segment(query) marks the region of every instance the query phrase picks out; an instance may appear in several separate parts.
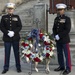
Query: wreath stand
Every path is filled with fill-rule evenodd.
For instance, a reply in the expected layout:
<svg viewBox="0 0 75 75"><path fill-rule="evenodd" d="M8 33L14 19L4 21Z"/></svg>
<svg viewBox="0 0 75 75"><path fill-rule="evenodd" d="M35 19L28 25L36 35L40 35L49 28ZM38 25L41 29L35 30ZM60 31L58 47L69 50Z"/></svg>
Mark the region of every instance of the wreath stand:
<svg viewBox="0 0 75 75"><path fill-rule="evenodd" d="M31 32L31 33L30 33L31 35L28 36L30 37L35 35L35 37L33 37L33 45L35 49L32 49L32 52L36 52L36 49L37 47L39 48L38 50L42 51L40 49L42 49L43 48L44 51L44 43L45 45L49 45L48 41L51 43L52 47L55 46L53 45L52 41L50 42L50 39L48 34L48 37L46 36L47 34L42 33L42 39L44 35L44 40L42 42L41 48L37 46L36 42L38 42L38 38L37 38L39 36L39 37L41 37L41 32L40 32L40 35L38 35L39 34L39 31L36 30L36 29L33 29ZM24 53L22 52L24 50L24 48L22 49L22 48L20 48L20 55L22 59L24 59L25 62L26 64L25 57L24 57L24 53L27 53L27 52L24 52ZM33 65L33 60L30 60L29 64L30 64L30 72L27 73L30 75L32 74L32 68L34 67L32 66ZM23 47L24 46L25 47L25 43L27 43L26 45L29 46L30 43L25 42L25 38L22 40L23 43L21 43ZM48 48L49 51L48 53L50 52L50 47ZM49 72L46 71L46 74L49 74ZM47 41L44 41L46 39ZM35 34L33 35L33 34ZM45 64L47 64L45 63ZM36 33L35 32L36 32ZM36 35L37 34L37 35ZM37 35L38 35L38 36ZM27 40L28 41L28 40ZM36 45L36 46L35 46ZM52 50L52 49L51 50Z"/></svg>
<svg viewBox="0 0 75 75"><path fill-rule="evenodd" d="M32 73L33 69L32 71L33 66L33 62L31 60L30 67L30 72L28 72L28 75L32 75L33 71ZM47 74L49 74L49 72L47 71L44 72ZM44 67L44 68L46 67L42 64Z"/></svg>

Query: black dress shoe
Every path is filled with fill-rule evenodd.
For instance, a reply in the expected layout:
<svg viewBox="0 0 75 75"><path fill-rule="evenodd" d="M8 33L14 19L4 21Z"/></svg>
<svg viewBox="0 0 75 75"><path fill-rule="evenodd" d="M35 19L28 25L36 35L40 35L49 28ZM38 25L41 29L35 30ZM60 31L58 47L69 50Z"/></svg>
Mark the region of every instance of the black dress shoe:
<svg viewBox="0 0 75 75"><path fill-rule="evenodd" d="M55 71L63 71L65 69L63 68L59 67L55 69L53 70Z"/></svg>
<svg viewBox="0 0 75 75"><path fill-rule="evenodd" d="M19 73L22 72L21 69L17 69L18 74Z"/></svg>
<svg viewBox="0 0 75 75"><path fill-rule="evenodd" d="M8 73L6 72L9 70L4 69L2 72L2 74Z"/></svg>
<svg viewBox="0 0 75 75"><path fill-rule="evenodd" d="M63 75L66 75L70 73L72 71L66 70L64 70Z"/></svg>

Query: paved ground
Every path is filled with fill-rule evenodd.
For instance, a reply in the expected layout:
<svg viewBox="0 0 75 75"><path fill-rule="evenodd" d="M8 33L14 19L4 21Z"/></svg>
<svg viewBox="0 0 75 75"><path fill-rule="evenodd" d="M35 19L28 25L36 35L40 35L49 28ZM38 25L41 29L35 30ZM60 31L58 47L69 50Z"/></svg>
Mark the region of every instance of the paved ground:
<svg viewBox="0 0 75 75"><path fill-rule="evenodd" d="M17 73L16 71L15 64L13 51L11 51L10 63L10 67L9 71L4 75L28 75L28 72L30 72L30 67L31 69L30 64L24 63L21 61L22 69L22 73ZM1 73L3 69L3 65L4 57L4 48L2 47L0 47L0 75L3 75ZM44 73L46 72L44 71L45 67L44 65L40 66L39 64L39 67L38 67L40 71L38 72L40 73L36 73L34 70L34 69L33 67L32 75L43 75L41 74L46 75L48 74ZM47 75L56 75L60 75L60 72L56 72L52 71L54 70L54 68L58 67L55 65L50 65L50 68L51 72ZM73 66L71 74L68 75L75 75L75 66ZM34 67L34 65L32 66Z"/></svg>

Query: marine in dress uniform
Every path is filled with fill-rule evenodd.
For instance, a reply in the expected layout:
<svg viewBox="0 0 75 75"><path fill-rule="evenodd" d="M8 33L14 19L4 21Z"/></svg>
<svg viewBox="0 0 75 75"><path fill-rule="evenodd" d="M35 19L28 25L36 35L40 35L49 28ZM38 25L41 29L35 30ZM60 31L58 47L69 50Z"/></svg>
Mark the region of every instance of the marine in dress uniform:
<svg viewBox="0 0 75 75"><path fill-rule="evenodd" d="M1 26L0 24L1 30L3 33L3 38L5 50L5 58L4 65L4 69L2 73L2 74L6 73L9 69L10 56L11 46L13 46L13 48L15 59L16 64L17 72L21 72L20 58L19 55L19 43L20 37L19 33L22 27L21 21L18 15L13 14L15 6L15 4L13 3L7 3L7 6L6 4L8 14L2 16L1 21Z"/></svg>
<svg viewBox="0 0 75 75"><path fill-rule="evenodd" d="M70 50L69 44L70 40L69 34L71 27L71 22L69 17L68 17L64 14L65 10L66 7L68 7L64 4L60 4L62 3L58 4L56 5L57 9L57 10L59 14L55 19L54 21L53 32L56 42L57 49L57 53L58 59L59 67L54 70L55 71L63 71L63 74L69 74L71 71L71 63ZM64 55L65 55L66 63L65 63L64 59Z"/></svg>

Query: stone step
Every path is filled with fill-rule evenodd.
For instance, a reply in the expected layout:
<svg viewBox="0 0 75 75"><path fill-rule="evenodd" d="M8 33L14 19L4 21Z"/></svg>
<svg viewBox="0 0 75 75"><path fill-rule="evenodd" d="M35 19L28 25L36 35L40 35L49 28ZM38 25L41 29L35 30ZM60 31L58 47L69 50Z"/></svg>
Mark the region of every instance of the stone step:
<svg viewBox="0 0 75 75"><path fill-rule="evenodd" d="M30 32L32 30L28 29L26 30L21 30L21 32L19 33L23 34L27 32Z"/></svg>
<svg viewBox="0 0 75 75"><path fill-rule="evenodd" d="M74 48L75 48L75 43L70 43L70 46Z"/></svg>
<svg viewBox="0 0 75 75"><path fill-rule="evenodd" d="M75 39L71 39L71 42L74 43L75 41Z"/></svg>
<svg viewBox="0 0 75 75"><path fill-rule="evenodd" d="M25 36L26 33L32 31L30 30L21 30L20 35L21 37ZM75 38L73 38L72 40L71 38L70 47L71 47L75 48ZM4 43L3 42L2 39L2 35L0 38L0 44Z"/></svg>
<svg viewBox="0 0 75 75"><path fill-rule="evenodd" d="M70 50L71 50L75 51L75 47L71 47L70 45Z"/></svg>
<svg viewBox="0 0 75 75"><path fill-rule="evenodd" d="M28 30L26 29L31 30L32 28L32 26L24 26L23 25L22 30Z"/></svg>
<svg viewBox="0 0 75 75"><path fill-rule="evenodd" d="M75 51L75 42L74 44L70 44L70 50ZM0 46L3 46L3 40L0 40ZM23 36L22 36L20 37L25 37Z"/></svg>

